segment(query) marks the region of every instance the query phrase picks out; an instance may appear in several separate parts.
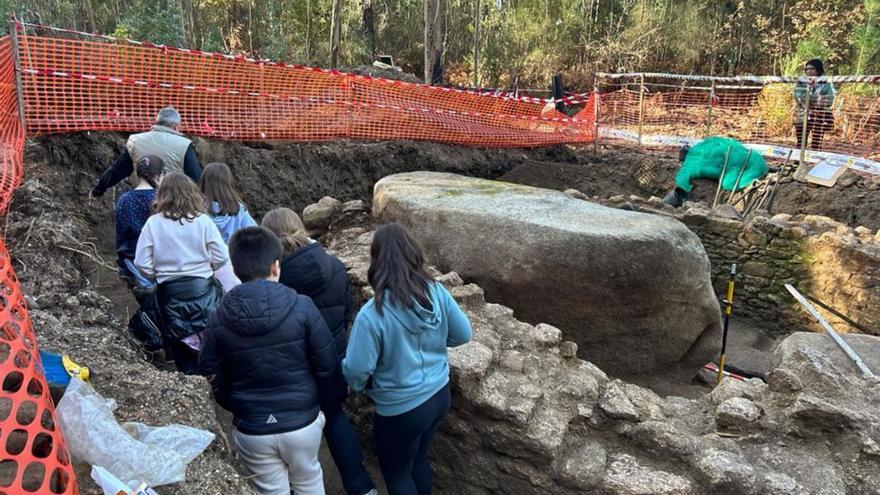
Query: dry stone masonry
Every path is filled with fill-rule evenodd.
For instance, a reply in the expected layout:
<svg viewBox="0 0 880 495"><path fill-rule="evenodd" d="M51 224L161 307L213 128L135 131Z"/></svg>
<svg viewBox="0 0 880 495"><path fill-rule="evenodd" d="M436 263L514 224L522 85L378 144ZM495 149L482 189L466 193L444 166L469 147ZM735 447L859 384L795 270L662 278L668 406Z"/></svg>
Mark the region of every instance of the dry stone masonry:
<svg viewBox="0 0 880 495"><path fill-rule="evenodd" d="M660 207L654 202L634 196L629 198L615 197L605 201L607 205L676 217L700 237L712 263L712 275L716 293L723 294L730 264L736 262L740 272L735 298L737 314L779 324L781 335L789 327L809 328L818 331L822 330L792 298L783 287L789 283L841 312L875 335L880 334L880 231L875 233L863 227L851 228L824 216L778 214L769 218L758 214L743 222L734 215L725 215L723 209L709 210L704 203L688 203L676 210ZM837 328L855 330L833 315L820 310Z"/></svg>
<svg viewBox="0 0 880 495"><path fill-rule="evenodd" d="M510 308L486 302L481 287L464 283L455 272L440 276L474 324L474 342L450 351L454 406L432 449L438 489L458 494L561 494L594 493L602 495L794 494L880 494L880 411L880 384L864 381L830 348L818 349L811 340L825 336L799 333L786 340L777 355L768 385L758 380L742 382L727 380L703 399L663 398L651 391L610 377L594 365L573 355L574 343L563 340L562 332L549 325L530 325L517 320ZM366 277L372 232L366 227L349 227L331 234L331 247L345 263L356 291L362 299L372 295ZM353 400L356 421L366 430L370 422L364 400ZM878 348L879 337L858 336L860 349ZM880 365L875 354L868 363Z"/></svg>

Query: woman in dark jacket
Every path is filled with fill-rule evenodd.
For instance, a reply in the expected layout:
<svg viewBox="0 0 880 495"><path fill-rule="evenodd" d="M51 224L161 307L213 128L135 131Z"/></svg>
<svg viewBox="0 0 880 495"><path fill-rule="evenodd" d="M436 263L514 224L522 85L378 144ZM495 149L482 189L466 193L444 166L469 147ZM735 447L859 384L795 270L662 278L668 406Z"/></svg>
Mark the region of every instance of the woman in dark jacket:
<svg viewBox="0 0 880 495"><path fill-rule="evenodd" d="M353 304L346 268L339 259L326 253L321 244L308 238L304 227L298 215L288 208L277 208L267 213L260 224L272 231L281 239L285 251L281 263L281 283L311 298L320 311L333 335L340 361L344 356L347 345L345 330Z"/></svg>
<svg viewBox="0 0 880 495"><path fill-rule="evenodd" d="M334 338L339 363L344 358L347 345L346 326L353 304L346 268L339 259L326 253L321 244L309 239L298 215L288 208L278 208L266 213L261 224L273 232L281 239L284 249L279 282L312 299L323 317ZM374 485L363 465L363 455L353 428L342 408L342 400L322 407L326 420L324 434L348 495L362 495L374 489Z"/></svg>

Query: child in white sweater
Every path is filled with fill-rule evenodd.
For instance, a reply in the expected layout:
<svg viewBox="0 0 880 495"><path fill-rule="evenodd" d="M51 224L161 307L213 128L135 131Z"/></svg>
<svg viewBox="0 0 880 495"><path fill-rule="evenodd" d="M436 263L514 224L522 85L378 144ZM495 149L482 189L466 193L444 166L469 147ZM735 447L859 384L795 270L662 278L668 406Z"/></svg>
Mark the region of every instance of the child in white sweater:
<svg viewBox="0 0 880 495"><path fill-rule="evenodd" d="M195 183L182 173L171 173L163 179L157 192L153 215L146 222L138 240L134 264L146 277L158 281L156 295L162 314L163 340L172 353L179 370L188 374L196 372L199 349L208 314L217 306L222 295L222 290L214 278L214 271L227 263L229 258L227 247L212 219L204 213L205 201Z"/></svg>

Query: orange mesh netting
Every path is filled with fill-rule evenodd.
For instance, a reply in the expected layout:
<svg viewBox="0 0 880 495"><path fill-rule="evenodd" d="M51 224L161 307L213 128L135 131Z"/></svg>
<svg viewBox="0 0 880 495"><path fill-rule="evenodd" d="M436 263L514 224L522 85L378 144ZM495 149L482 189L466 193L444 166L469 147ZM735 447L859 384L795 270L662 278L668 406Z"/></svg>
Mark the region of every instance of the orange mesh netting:
<svg viewBox="0 0 880 495"><path fill-rule="evenodd" d="M592 141L593 122L581 119L541 117L542 104L530 98L513 98L484 95L299 66L143 44L109 42L96 35L84 40L23 34L19 36L26 121L29 135L90 129L133 131L148 129L158 109L171 104L182 113L184 133L231 140L284 140L316 141L343 138L368 139L410 139L495 147L529 146Z"/></svg>
<svg viewBox="0 0 880 495"><path fill-rule="evenodd" d="M26 304L4 243L0 240L0 378L2 382L0 393L0 495L18 495L28 493L53 494L78 494L71 465L60 431L56 429L54 411L47 384L40 367L35 337L28 315Z"/></svg>
<svg viewBox="0 0 880 495"><path fill-rule="evenodd" d="M21 179L22 169L22 152L24 144L24 130L21 123L16 85L16 77L14 67L12 41L10 36L0 37L0 211L4 211L11 197L13 191Z"/></svg>
<svg viewBox="0 0 880 495"><path fill-rule="evenodd" d="M799 159L802 134L796 133L796 124L803 124L795 109L795 88L798 78L768 77L715 78L703 76L685 76L670 74L608 74L599 80L602 92L599 122L602 136L640 141L646 144L682 144L671 138L700 138L711 135L729 136L746 143L765 145L765 154L785 157L788 150L794 150L794 158ZM828 160L846 164L864 172L880 174L880 91L880 76L837 76L830 79L836 91L832 106L826 111L821 140L811 131L815 124L808 124L809 134L806 142L805 159L809 162ZM814 84L805 80L801 84Z"/></svg>

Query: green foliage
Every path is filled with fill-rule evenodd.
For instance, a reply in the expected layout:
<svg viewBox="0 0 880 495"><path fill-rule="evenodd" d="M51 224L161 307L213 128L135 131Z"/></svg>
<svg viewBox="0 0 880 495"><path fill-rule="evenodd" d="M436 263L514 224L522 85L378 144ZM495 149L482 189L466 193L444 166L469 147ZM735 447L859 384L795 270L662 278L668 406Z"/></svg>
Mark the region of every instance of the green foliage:
<svg viewBox="0 0 880 495"><path fill-rule="evenodd" d="M721 75L786 73L800 75L803 62L812 57L824 58L829 73L880 73L880 0L713 0L481 0L479 63L479 80L484 86L547 88L552 74L561 73L570 89L589 89L594 71L643 71L697 73ZM213 51L224 51L307 64L328 63L331 0L0 0L0 9L31 21ZM371 63L370 31L363 24L365 4L372 4L373 23L372 30L376 53L391 55L405 71L421 75L423 62L423 0L342 0L340 65L350 67ZM475 0L445 0L445 57L446 81L470 86L474 73Z"/></svg>
<svg viewBox="0 0 880 495"><path fill-rule="evenodd" d="M762 127L768 135L784 135L790 131L793 120L793 108L794 104L793 95L794 84L773 84L764 87L758 97L756 108L762 123Z"/></svg>
<svg viewBox="0 0 880 495"><path fill-rule="evenodd" d="M809 35L798 43L794 52L787 59L783 68L783 74L791 76L802 76L804 66L806 61L817 58L824 60L828 59L830 50L825 41L827 37L826 33L820 28L815 28Z"/></svg>
<svg viewBox="0 0 880 495"><path fill-rule="evenodd" d="M880 30L877 25L880 20L880 0L864 0L865 23L853 30L852 41L853 55L850 67L850 71L856 74L863 74L867 69L876 70L880 64Z"/></svg>

